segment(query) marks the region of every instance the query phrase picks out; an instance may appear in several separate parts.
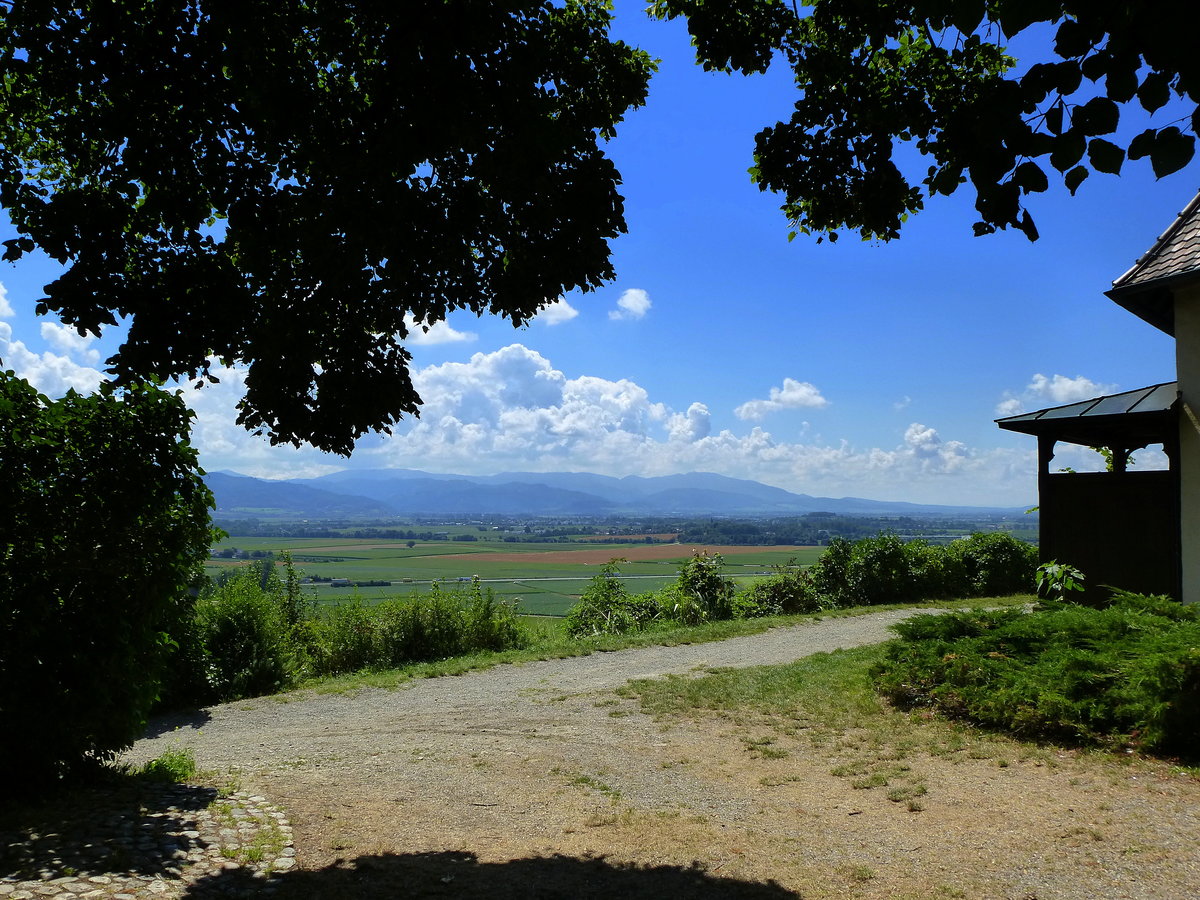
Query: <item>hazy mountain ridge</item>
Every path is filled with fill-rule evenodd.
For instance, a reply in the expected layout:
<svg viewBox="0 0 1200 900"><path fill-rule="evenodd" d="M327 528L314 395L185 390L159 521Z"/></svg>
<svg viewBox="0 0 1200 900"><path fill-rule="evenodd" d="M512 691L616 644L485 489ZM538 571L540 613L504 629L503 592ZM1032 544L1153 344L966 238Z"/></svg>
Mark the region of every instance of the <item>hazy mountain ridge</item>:
<svg viewBox="0 0 1200 900"><path fill-rule="evenodd" d="M799 494L756 482L708 473L692 473L654 477L630 476L619 478L588 473L541 473L515 472L486 476L434 474L408 469L345 470L318 478L271 481L228 473L211 473L205 477L216 496L219 515L299 515L307 517L383 517L396 515L631 516L703 516L708 515L781 516L820 512L844 514L920 516L1016 512L1020 509L934 505L850 498L833 499Z"/></svg>

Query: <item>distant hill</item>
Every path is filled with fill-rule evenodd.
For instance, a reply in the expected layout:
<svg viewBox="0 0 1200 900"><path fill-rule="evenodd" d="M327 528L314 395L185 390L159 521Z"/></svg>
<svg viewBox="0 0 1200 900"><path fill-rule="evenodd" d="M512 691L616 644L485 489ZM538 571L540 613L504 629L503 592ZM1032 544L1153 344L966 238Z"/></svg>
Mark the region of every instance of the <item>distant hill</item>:
<svg viewBox="0 0 1200 900"><path fill-rule="evenodd" d="M488 476L443 475L407 469L346 470L310 480L269 481L228 473L213 473L205 477L218 500L218 513L229 515L329 517L384 517L396 515L626 516L781 516L820 512L855 515L966 516L1019 513L1019 509L927 505L851 498L833 499L794 493L756 482L708 473L692 473L655 477L628 476L621 478L585 473L505 473Z"/></svg>
<svg viewBox="0 0 1200 900"><path fill-rule="evenodd" d="M385 517L395 515L391 508L373 499L282 481L273 481L221 472L210 472L205 475L205 481L214 494L217 514L230 516L349 517Z"/></svg>

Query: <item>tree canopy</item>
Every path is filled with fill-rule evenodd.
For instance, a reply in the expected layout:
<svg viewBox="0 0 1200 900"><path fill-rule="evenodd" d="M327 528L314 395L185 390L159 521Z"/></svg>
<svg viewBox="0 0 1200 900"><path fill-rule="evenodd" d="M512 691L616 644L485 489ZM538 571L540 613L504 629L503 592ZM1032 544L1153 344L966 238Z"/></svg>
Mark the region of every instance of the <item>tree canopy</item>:
<svg viewBox="0 0 1200 900"><path fill-rule="evenodd" d="M175 377L212 378L211 360L249 365L238 422L272 439L348 454L358 436L419 411L403 339L459 308L500 314L520 325L567 290L593 288L612 276L607 241L625 229L618 173L599 147L628 109L643 102L653 64L644 53L608 39L609 10L590 0L148 0L70 3L57 0L12 0L0 5L0 200L19 236L5 243L4 259L16 260L38 248L67 267L37 306L87 334L124 319L129 336L108 364L118 383Z"/></svg>
<svg viewBox="0 0 1200 900"><path fill-rule="evenodd" d="M1180 0L1138 4L1116 0L761 0L653 0L652 9L661 18L685 17L701 65L718 71L762 72L779 59L793 68L799 95L790 118L759 133L752 175L761 187L784 195L783 209L797 231L836 238L838 228L855 229L866 239L895 239L905 218L921 209L927 196L951 194L968 181L976 196L977 235L1013 226L1035 240L1038 232L1026 203L1027 195L1046 191L1053 176L1074 193L1092 171L1118 174L1127 160L1147 159L1158 177L1179 170L1191 160L1200 119L1200 54L1195 53L1193 4ZM1007 49L1016 38L1025 46L1044 45L1037 60L1024 66ZM929 160L916 175L904 173L907 144ZM1148 126L1144 114L1167 108L1171 120Z"/></svg>

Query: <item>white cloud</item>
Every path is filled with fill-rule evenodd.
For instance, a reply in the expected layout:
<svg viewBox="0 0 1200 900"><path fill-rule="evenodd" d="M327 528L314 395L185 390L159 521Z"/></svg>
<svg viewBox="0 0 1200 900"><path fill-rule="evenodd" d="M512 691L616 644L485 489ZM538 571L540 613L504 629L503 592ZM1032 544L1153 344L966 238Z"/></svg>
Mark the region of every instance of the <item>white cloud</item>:
<svg viewBox="0 0 1200 900"><path fill-rule="evenodd" d="M1033 449L976 449L942 436L928 424L912 423L893 447L854 447L845 442L781 442L757 425L745 433L714 431L708 406L698 400L679 412L655 400L645 388L627 379L612 380L589 375L570 376L537 351L516 343L495 351L475 353L468 359L413 370L414 385L425 401L420 418L398 422L392 435L364 437L351 462L307 448L274 447L234 425L234 406L245 388L242 369L214 368L222 382L188 394L188 401L198 414L192 438L207 469L230 469L261 477L304 477L350 466L391 466L468 474L488 474L503 471L584 471L617 476L706 471L762 481L797 492L830 497L852 496L919 502L1016 506L1034 502L1036 463Z"/></svg>
<svg viewBox="0 0 1200 900"><path fill-rule="evenodd" d="M93 367L80 364L68 354L62 355L49 352L37 353L29 349L23 342L14 340L11 326L6 322L0 320L0 357L4 368L14 370L18 376L30 382L38 391L52 398L62 397L70 388L86 394L95 391L105 375Z"/></svg>
<svg viewBox="0 0 1200 900"><path fill-rule="evenodd" d="M455 331L445 320L440 320L433 323L417 322L412 315L406 315L404 320L408 334L404 342L416 346L422 346L462 342L471 342L477 340L477 334L470 332Z"/></svg>
<svg viewBox="0 0 1200 900"><path fill-rule="evenodd" d="M16 314L7 299L7 291L4 285L0 283L0 318L8 318L12 317Z"/></svg>
<svg viewBox="0 0 1200 900"><path fill-rule="evenodd" d="M906 395L893 403L893 409L897 411L901 411L909 407L912 402L912 398Z"/></svg>
<svg viewBox="0 0 1200 900"><path fill-rule="evenodd" d="M1033 376L1023 392L1006 391L994 410L998 416L1016 415L1024 411L1073 403L1094 398L1114 392L1118 386L1113 384L1097 383L1081 375L1071 378L1057 374L1049 377L1039 373Z"/></svg>
<svg viewBox="0 0 1200 900"><path fill-rule="evenodd" d="M81 335L73 328L59 323L45 321L40 324L40 332L43 339L53 347L65 353L79 356L93 365L100 361L100 352L89 346L96 340L95 336L89 334Z"/></svg>
<svg viewBox="0 0 1200 900"><path fill-rule="evenodd" d="M609 318L613 320L638 320L644 318L652 305L649 295L645 290L633 288L625 290L617 301L618 308L609 312Z"/></svg>
<svg viewBox="0 0 1200 900"><path fill-rule="evenodd" d="M799 382L790 378L784 378L782 387L772 387L766 400L758 399L749 401L737 407L734 411L737 416L743 420L760 421L771 413L787 409L814 408L822 408L829 405L829 401L821 395L820 391L809 382Z"/></svg>
<svg viewBox="0 0 1200 900"><path fill-rule="evenodd" d="M708 407L704 403L693 402L684 414L672 414L667 421L667 430L670 440L674 441L695 442L708 436L711 430L711 419Z"/></svg>
<svg viewBox="0 0 1200 900"><path fill-rule="evenodd" d="M548 326L553 326L561 324L576 318L580 312L571 305L562 297L540 310L533 320Z"/></svg>

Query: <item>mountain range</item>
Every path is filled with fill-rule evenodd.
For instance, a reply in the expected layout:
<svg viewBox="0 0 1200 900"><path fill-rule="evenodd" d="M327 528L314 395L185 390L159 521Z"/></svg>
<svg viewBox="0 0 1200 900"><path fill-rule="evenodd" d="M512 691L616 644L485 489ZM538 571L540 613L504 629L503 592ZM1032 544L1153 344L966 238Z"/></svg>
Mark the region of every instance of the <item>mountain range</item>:
<svg viewBox="0 0 1200 900"><path fill-rule="evenodd" d="M971 516L1020 514L1021 509L932 505L853 498L826 498L794 493L757 482L709 473L693 473L653 477L629 476L621 478L584 473L541 473L513 472L487 476L435 474L409 469L351 469L315 478L281 481L260 479L229 472L212 472L205 477L217 500L217 515L248 517L365 518L419 515L579 516L782 516L821 512L849 515Z"/></svg>

